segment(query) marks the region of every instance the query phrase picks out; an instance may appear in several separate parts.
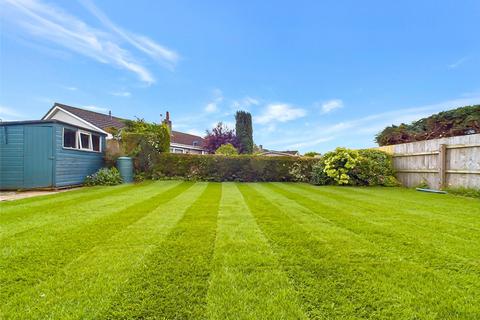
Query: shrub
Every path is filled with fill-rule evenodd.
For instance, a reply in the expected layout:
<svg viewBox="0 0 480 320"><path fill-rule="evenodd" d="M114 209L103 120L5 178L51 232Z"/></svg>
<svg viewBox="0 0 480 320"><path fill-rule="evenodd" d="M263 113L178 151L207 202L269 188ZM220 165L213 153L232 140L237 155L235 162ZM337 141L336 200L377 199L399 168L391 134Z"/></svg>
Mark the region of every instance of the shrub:
<svg viewBox="0 0 480 320"><path fill-rule="evenodd" d="M313 170L312 167L312 163L304 161L300 162L297 162L293 163L289 171L289 173L292 177L292 181L299 182L308 182L310 181L312 176L312 172L308 170Z"/></svg>
<svg viewBox="0 0 480 320"><path fill-rule="evenodd" d="M315 185L324 185L333 184L333 180L324 172L325 167L322 159L316 163L312 166L312 173L310 182Z"/></svg>
<svg viewBox="0 0 480 320"><path fill-rule="evenodd" d="M344 148L337 148L336 150L325 154L313 167L311 183L318 185L332 184L347 185L373 186L377 185L386 186L399 186L400 184L394 175L394 171L391 156L383 151L367 149L365 150L352 150Z"/></svg>
<svg viewBox="0 0 480 320"><path fill-rule="evenodd" d="M363 185L372 186L376 185L391 186L398 186L399 184L398 180L394 176L394 171L392 163L392 156L382 151L371 149L358 150L358 152L360 157L358 162L352 171L351 175L355 185Z"/></svg>
<svg viewBox="0 0 480 320"><path fill-rule="evenodd" d="M219 181L241 181L245 182L278 181L298 181L299 176L304 177L305 181L309 181L311 177L312 166L316 160L296 157L269 157L245 155L231 156L217 155L167 154L163 154L157 154L152 157L152 166L148 168L143 169L147 178L170 178L179 177L188 180ZM296 173L292 174L290 169L297 163L299 163ZM137 166L137 161L135 161L136 170L140 170Z"/></svg>
<svg viewBox="0 0 480 320"><path fill-rule="evenodd" d="M103 185L117 185L122 183L122 180L118 170L114 167L110 168L101 168L95 173L86 177L84 184L88 186Z"/></svg>
<svg viewBox="0 0 480 320"><path fill-rule="evenodd" d="M228 156L238 155L238 151L237 150L232 144L228 143L219 147L215 152L215 154L220 155L230 155Z"/></svg>
<svg viewBox="0 0 480 320"><path fill-rule="evenodd" d="M359 161L359 155L358 151L344 148L337 148L335 151L325 154L323 158L324 170L327 176L333 179L338 185L347 184L351 183L351 178L349 174L356 166Z"/></svg>

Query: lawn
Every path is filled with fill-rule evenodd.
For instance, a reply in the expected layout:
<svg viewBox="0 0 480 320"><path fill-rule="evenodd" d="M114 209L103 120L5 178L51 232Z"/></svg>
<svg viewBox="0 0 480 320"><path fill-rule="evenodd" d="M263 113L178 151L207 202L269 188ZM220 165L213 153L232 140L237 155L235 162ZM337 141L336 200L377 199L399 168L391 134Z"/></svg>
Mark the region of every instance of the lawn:
<svg viewBox="0 0 480 320"><path fill-rule="evenodd" d="M422 193L399 188L317 187L305 184L271 183L246 184L163 181L113 187L96 187L0 204L0 318L43 319L105 319L109 318L216 319L480 319L480 200L454 196Z"/></svg>

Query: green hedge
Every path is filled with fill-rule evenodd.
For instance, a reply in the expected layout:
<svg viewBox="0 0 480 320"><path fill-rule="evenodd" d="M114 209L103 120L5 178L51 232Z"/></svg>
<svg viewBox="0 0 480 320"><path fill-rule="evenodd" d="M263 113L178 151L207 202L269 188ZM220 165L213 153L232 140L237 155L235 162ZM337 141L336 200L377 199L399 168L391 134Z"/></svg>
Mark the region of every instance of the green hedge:
<svg viewBox="0 0 480 320"><path fill-rule="evenodd" d="M136 170L146 178L156 179L167 178L181 178L189 180L218 181L231 181L252 182L275 181L303 181L307 182L311 180L312 165L318 160L298 157L270 157L246 155L234 156L211 155L174 154L166 153L159 153L161 154L151 155L150 163L147 168L136 160Z"/></svg>

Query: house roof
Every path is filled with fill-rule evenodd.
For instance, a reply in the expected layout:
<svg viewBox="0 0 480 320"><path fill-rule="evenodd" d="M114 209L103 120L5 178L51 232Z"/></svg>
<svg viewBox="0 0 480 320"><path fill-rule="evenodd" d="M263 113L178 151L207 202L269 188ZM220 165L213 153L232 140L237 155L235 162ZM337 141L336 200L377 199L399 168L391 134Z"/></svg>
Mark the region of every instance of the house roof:
<svg viewBox="0 0 480 320"><path fill-rule="evenodd" d="M51 113L53 109L57 107L69 112L103 130L112 127L119 129L126 127L126 124L124 123L125 119L104 114L71 106L59 103L55 103L53 107L47 112L44 118ZM202 137L177 131L171 131L171 143L194 146L194 142L197 142L195 146L198 146L199 148L203 147L204 140Z"/></svg>
<svg viewBox="0 0 480 320"><path fill-rule="evenodd" d="M111 128L109 127L114 127L118 129L125 127L124 119L97 112L92 111L70 106L65 104L55 103L53 107L48 111L46 115L47 115L56 107L60 108L77 116L99 128L104 129Z"/></svg>
<svg viewBox="0 0 480 320"><path fill-rule="evenodd" d="M282 155L287 156L298 156L299 154L300 153L296 150L279 151L273 150L263 149L261 153L261 155L270 154Z"/></svg>
<svg viewBox="0 0 480 320"><path fill-rule="evenodd" d="M175 131L172 130L171 137L171 143L175 143L180 144L193 146L195 141L196 142L198 147L203 147L204 141L202 137L194 135L181 132Z"/></svg>

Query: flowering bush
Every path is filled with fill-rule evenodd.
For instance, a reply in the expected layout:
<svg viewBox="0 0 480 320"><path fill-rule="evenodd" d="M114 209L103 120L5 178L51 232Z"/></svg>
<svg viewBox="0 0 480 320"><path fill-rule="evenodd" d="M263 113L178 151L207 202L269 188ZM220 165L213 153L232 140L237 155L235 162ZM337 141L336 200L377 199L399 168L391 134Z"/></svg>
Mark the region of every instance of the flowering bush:
<svg viewBox="0 0 480 320"><path fill-rule="evenodd" d="M110 168L101 168L95 173L86 177L84 184L88 186L103 185L117 185L122 183L122 180L118 170L114 167Z"/></svg>
<svg viewBox="0 0 480 320"><path fill-rule="evenodd" d="M344 148L337 148L335 151L325 154L323 158L324 170L327 176L333 179L338 185L347 184L351 183L351 178L349 174L356 166L359 162L359 155L358 151Z"/></svg>
<svg viewBox="0 0 480 320"><path fill-rule="evenodd" d="M395 178L391 156L384 152L377 150L354 150L343 148L337 148L336 150L325 154L312 168L312 174L311 183L319 185L333 184L344 185L358 185L373 186L377 185L386 186L396 186L400 185L397 179Z"/></svg>

